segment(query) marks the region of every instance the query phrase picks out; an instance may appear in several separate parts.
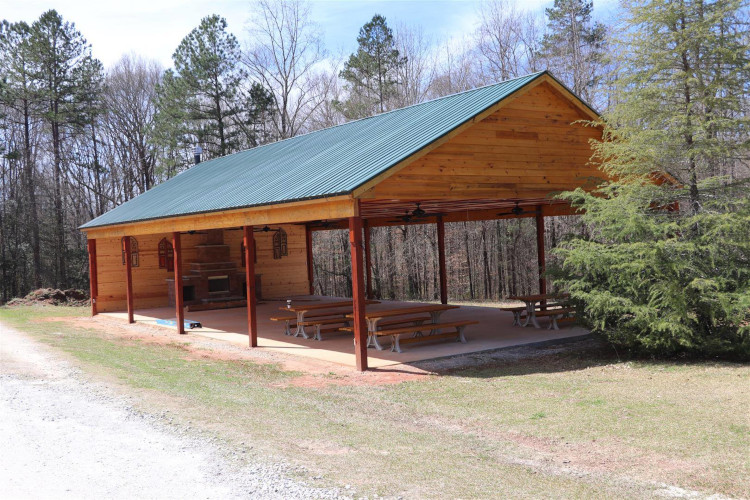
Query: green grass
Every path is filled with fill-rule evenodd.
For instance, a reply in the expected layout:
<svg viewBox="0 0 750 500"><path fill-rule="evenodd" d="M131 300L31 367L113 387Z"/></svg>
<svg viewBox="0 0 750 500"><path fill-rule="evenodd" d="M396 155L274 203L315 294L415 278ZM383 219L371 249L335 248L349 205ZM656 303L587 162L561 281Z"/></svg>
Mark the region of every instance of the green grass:
<svg viewBox="0 0 750 500"><path fill-rule="evenodd" d="M117 380L143 396L144 409L156 412L169 407L184 421L216 433L231 442L252 443L257 454L273 454L324 473L328 481L353 485L359 493L416 497L637 497L652 494L658 482L738 497L750 490L750 423L749 366L715 363L620 362L599 350L550 355L451 372L401 384L378 386L336 385L337 377L320 376L331 384L318 388L289 385L300 373L284 371L276 365L206 359L190 355L183 344L157 345L122 339L52 321L37 321L52 316L86 315L89 310L69 308L0 308L0 321L30 332L42 341L72 356L87 370Z"/></svg>

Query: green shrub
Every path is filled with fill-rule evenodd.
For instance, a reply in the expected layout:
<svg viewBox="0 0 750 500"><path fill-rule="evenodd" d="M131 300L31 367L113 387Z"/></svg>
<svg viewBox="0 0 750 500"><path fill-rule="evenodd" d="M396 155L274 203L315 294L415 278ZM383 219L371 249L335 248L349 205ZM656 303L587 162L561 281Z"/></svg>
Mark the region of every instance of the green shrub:
<svg viewBox="0 0 750 500"><path fill-rule="evenodd" d="M707 203L697 215L685 210L670 211L654 201L669 194L671 200L688 198L683 189L644 185L637 185L611 184L594 193L574 192L564 195L575 205L586 210L581 220L592 228L587 237L576 236L562 243L554 252L560 263L549 271L557 283L568 289L584 320L593 331L598 332L616 346L641 354L668 356L680 354L750 360L750 201L741 188L724 188L737 194L731 203Z"/></svg>

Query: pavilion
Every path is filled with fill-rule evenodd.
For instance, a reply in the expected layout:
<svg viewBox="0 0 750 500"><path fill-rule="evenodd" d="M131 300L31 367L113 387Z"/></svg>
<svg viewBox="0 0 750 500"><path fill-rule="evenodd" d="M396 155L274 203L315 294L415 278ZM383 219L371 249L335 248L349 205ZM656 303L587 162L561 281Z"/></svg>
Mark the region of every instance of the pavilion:
<svg viewBox="0 0 750 500"><path fill-rule="evenodd" d="M537 246L540 272L544 270L544 217L574 214L569 204L553 198L555 192L591 186L605 176L591 161L591 140L601 139L601 129L580 123L599 118L594 110L545 71L445 97L202 162L80 227L88 237L92 313L127 310L129 321L133 322L135 308L175 307L178 329L182 334L185 304L200 304L202 297L246 298L249 347L258 346L256 298L282 298L313 293L312 231L348 228L350 236L356 366L360 370L367 370L365 302L372 295L369 248L369 227L408 224L437 224L441 302L448 303L444 233L444 223L534 216L537 226ZM547 287L540 273L540 294Z"/></svg>

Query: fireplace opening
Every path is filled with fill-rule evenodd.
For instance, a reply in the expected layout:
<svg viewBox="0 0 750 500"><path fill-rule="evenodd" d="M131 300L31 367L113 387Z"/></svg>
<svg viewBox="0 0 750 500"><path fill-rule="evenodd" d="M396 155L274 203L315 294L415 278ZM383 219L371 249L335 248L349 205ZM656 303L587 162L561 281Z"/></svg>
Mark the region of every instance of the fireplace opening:
<svg viewBox="0 0 750 500"><path fill-rule="evenodd" d="M212 276L208 277L208 294L222 293L230 292L230 284L228 276L224 275L225 276Z"/></svg>
<svg viewBox="0 0 750 500"><path fill-rule="evenodd" d="M193 301L195 300L195 286L191 285L187 286L183 286L183 300L184 302Z"/></svg>

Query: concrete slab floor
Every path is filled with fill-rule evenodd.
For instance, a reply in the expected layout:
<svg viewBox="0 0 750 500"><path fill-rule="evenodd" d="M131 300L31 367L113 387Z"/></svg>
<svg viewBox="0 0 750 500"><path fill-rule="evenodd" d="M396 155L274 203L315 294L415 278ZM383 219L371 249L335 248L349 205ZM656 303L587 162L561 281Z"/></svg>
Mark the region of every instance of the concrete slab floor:
<svg viewBox="0 0 750 500"><path fill-rule="evenodd" d="M413 363L433 359L480 352L586 335L588 331L580 327L564 326L559 331L546 329L547 318L539 319L543 329L512 327L512 314L490 306L462 306L458 309L446 311L441 317L441 321L476 320L480 324L468 326L465 331L466 344L448 340L404 345L402 354L388 350L379 351L372 347L368 349L368 363L374 368ZM283 314L279 309L287 304L285 300L265 300L257 305L259 335L258 348L313 358L352 367L356 364L351 333L330 333L321 341L283 335L283 323L269 321L271 316ZM185 319L202 323L202 328L187 330L189 335L198 335L229 342L241 346L248 346L246 308L236 308L185 313ZM136 310L134 317L136 322L175 329L169 326L157 325L157 319L175 319L175 313L173 307ZM367 306L368 310L373 310L412 307L421 303L383 300L381 304ZM339 297L304 296L292 297L293 301L312 301L321 302L347 300ZM127 312L110 312L100 314L127 321ZM388 344L389 340L384 339L383 343Z"/></svg>

